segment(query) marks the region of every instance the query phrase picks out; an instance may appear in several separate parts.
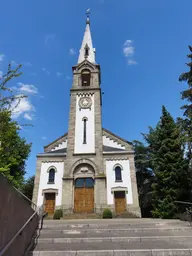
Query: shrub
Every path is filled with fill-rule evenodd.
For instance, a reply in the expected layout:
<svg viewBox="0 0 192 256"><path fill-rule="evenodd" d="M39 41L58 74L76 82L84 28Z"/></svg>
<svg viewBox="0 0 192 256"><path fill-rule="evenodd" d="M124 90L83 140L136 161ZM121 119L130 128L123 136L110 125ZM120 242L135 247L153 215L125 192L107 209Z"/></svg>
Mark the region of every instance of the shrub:
<svg viewBox="0 0 192 256"><path fill-rule="evenodd" d="M105 210L104 208L103 215L103 219L111 219L112 217L112 213L110 209L106 208Z"/></svg>
<svg viewBox="0 0 192 256"><path fill-rule="evenodd" d="M61 219L59 218L63 217L63 213L62 209L57 209L54 214L53 219Z"/></svg>

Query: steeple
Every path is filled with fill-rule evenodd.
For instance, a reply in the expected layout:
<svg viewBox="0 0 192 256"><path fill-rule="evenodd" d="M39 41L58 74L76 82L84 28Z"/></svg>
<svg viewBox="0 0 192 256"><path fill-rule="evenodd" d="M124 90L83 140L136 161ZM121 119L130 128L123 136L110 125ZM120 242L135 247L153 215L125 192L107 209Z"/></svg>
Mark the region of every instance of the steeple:
<svg viewBox="0 0 192 256"><path fill-rule="evenodd" d="M85 59L94 64L95 64L95 48L93 48L91 35L90 26L90 20L89 13L90 15L90 10L87 10L86 14L87 16L86 22L86 26L84 34L84 38L83 39L81 48L79 52L78 64L79 64L85 60Z"/></svg>

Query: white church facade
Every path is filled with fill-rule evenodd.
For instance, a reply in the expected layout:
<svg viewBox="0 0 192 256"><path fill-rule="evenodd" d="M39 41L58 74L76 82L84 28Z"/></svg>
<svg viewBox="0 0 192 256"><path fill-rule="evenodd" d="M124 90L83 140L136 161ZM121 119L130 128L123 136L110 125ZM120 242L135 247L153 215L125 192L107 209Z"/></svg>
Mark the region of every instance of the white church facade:
<svg viewBox="0 0 192 256"><path fill-rule="evenodd" d="M44 153L38 154L37 159L36 171L33 195L33 202L39 206L44 205L45 209L49 214L53 214L56 208L63 209L64 214L77 213L102 213L103 209L110 208L114 213L119 214L128 211L140 216L136 178L134 162L134 152L131 143L125 140L106 129L102 128L102 109L100 67L96 62L95 57L95 49L93 48L90 27L90 20L87 16L85 33L80 51L77 65L72 68L73 72L73 80L72 87L70 91L70 110L69 117L68 132L48 145L44 147Z"/></svg>

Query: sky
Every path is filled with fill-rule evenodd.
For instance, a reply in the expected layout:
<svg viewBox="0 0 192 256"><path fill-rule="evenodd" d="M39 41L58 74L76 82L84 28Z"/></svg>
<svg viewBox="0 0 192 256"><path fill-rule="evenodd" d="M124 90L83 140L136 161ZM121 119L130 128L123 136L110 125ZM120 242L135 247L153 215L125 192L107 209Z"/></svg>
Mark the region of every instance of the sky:
<svg viewBox="0 0 192 256"><path fill-rule="evenodd" d="M76 65L85 27L85 13L87 9L91 8L91 28L93 45L96 49L96 62L101 65L101 86L103 94L102 116L103 127L130 141L143 139L141 133L147 133L149 125L154 127L160 119L162 105L166 106L174 118L182 115L180 108L183 103L180 97L180 92L188 86L178 81L179 74L188 70L185 64L187 62L188 46L192 44L191 16L192 0L154 0L80 0L13 0L7 1L3 0L0 5L2 10L0 17L1 30L0 43L0 76L7 71L8 62L15 68L19 63L23 65L22 69L23 75L11 81L10 86L19 94L26 93L29 97L23 100L13 117L20 125L32 123L33 127L24 127L21 131L21 136L26 138L27 142L32 142L32 150L26 165L27 177L35 174L36 162L36 154L43 152L43 147L67 132L68 126L70 95L70 90L72 83L72 66Z"/></svg>

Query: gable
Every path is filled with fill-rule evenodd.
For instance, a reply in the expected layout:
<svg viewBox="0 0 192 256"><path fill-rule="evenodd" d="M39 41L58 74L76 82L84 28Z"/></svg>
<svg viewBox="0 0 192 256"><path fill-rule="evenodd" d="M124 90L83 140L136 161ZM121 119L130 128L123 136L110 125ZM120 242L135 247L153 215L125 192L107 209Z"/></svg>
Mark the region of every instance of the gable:
<svg viewBox="0 0 192 256"><path fill-rule="evenodd" d="M114 148L122 150L133 150L132 148L132 144L128 141L127 141L124 139L120 137L106 129L103 128L103 145L105 146Z"/></svg>
<svg viewBox="0 0 192 256"><path fill-rule="evenodd" d="M47 152L59 150L65 148L67 148L67 139L68 133L67 133L62 136L58 138L57 139L46 146L44 148L44 152Z"/></svg>

